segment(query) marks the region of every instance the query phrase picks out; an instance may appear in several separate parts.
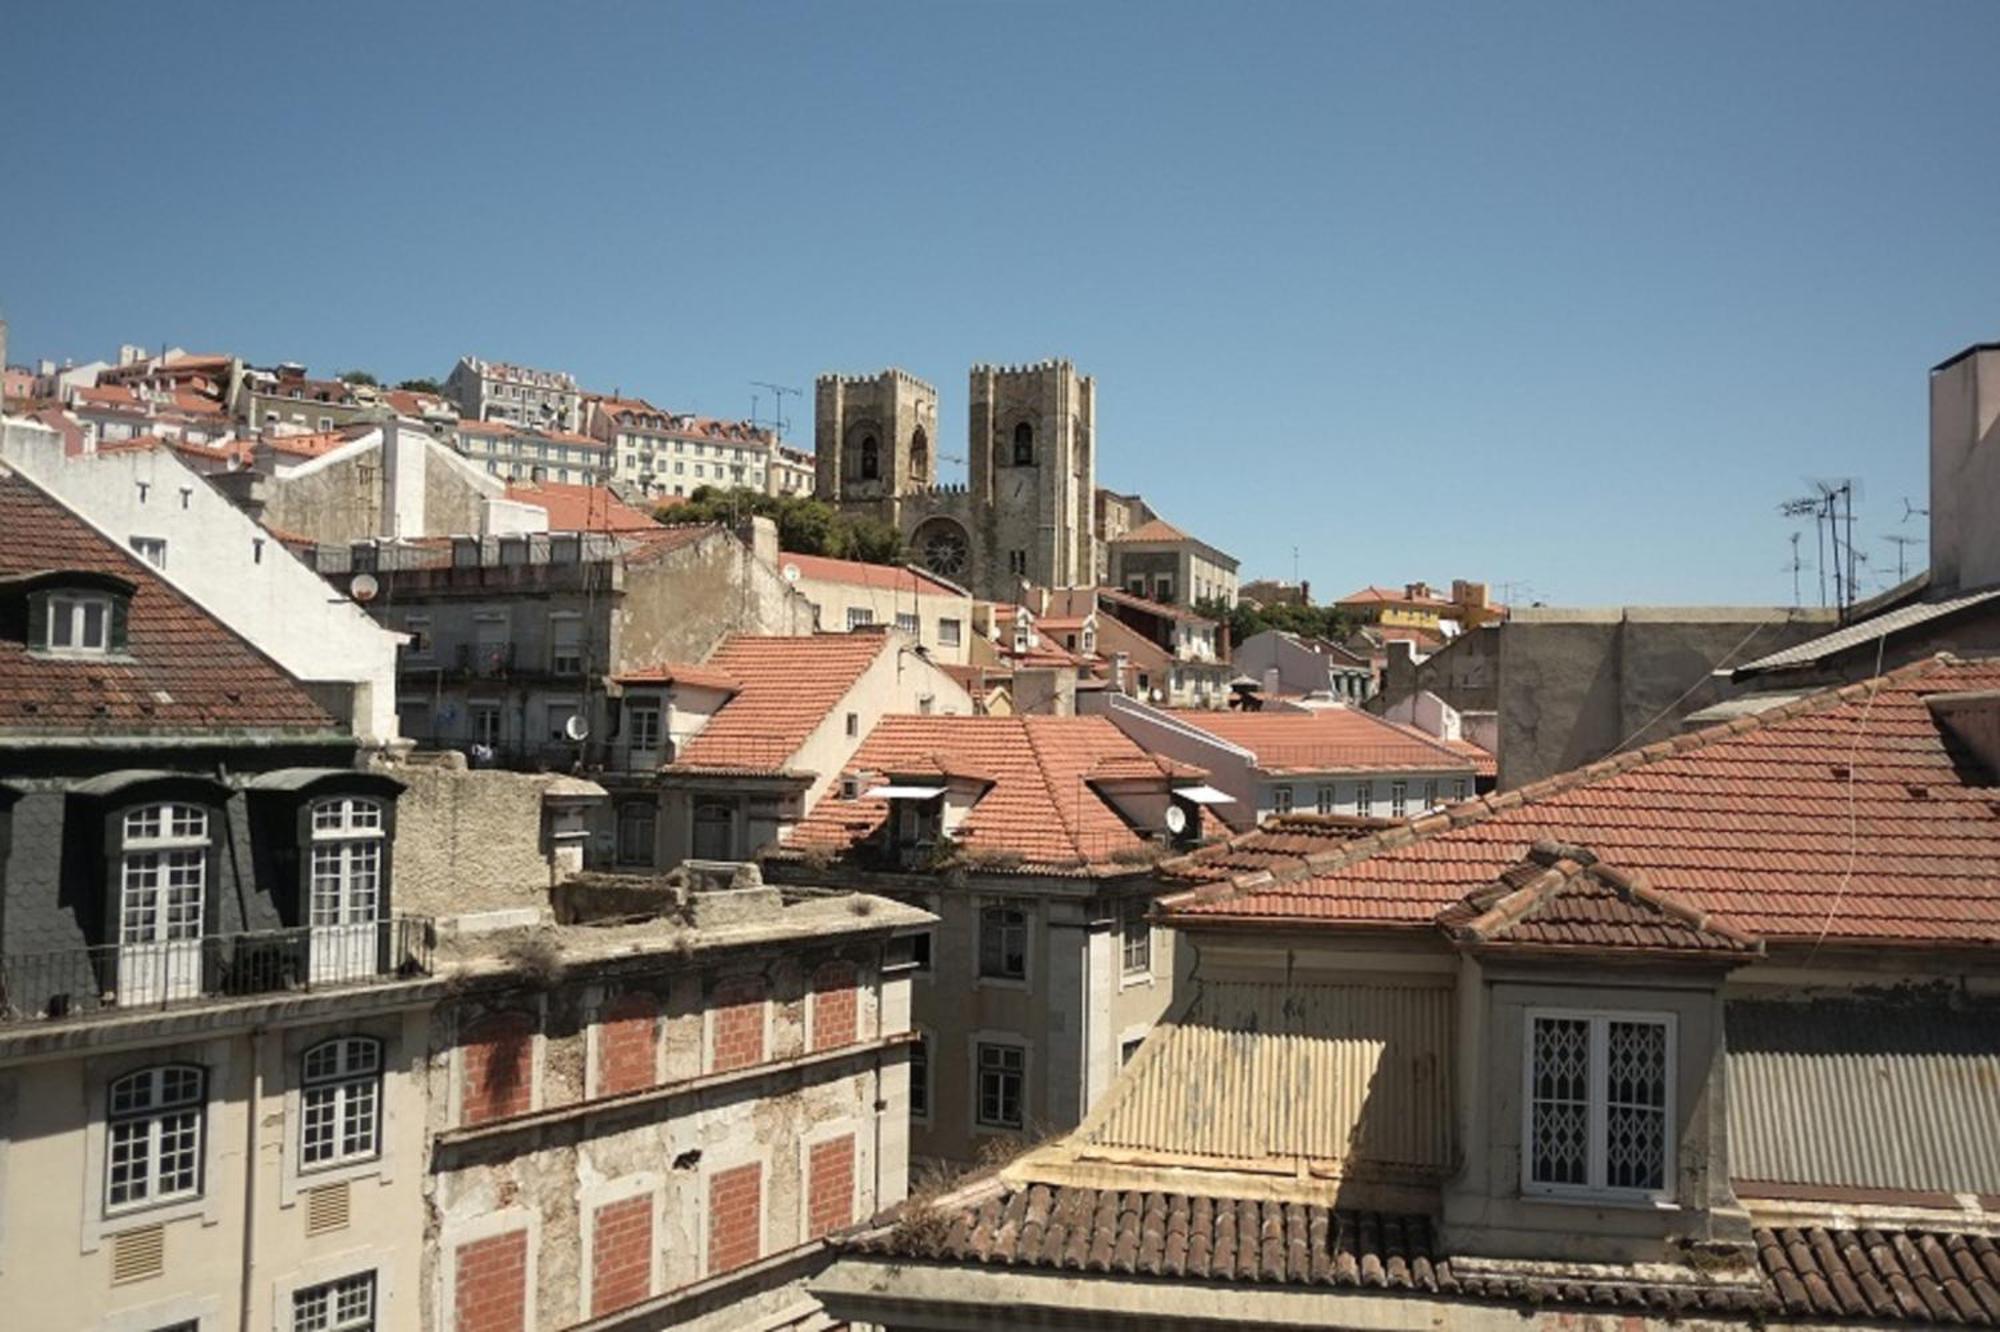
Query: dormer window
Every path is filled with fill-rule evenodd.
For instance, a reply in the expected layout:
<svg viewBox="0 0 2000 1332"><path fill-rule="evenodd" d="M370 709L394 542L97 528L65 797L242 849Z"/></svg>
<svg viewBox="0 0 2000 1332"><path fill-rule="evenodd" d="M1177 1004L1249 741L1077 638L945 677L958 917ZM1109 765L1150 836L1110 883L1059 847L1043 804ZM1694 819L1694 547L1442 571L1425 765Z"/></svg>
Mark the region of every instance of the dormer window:
<svg viewBox="0 0 2000 1332"><path fill-rule="evenodd" d="M1671 1015L1546 1010L1529 1012L1524 1178L1525 1191L1553 1195L1662 1195L1672 1175L1673 1020Z"/></svg>
<svg viewBox="0 0 2000 1332"><path fill-rule="evenodd" d="M43 646L50 652L82 655L107 653L110 649L113 604L109 596L95 594L52 594L47 598L46 637Z"/></svg>
<svg viewBox="0 0 2000 1332"><path fill-rule="evenodd" d="M31 651L65 657L104 656L125 651L128 608L135 584L112 575L80 570L47 572L0 579L0 635L24 641ZM25 625L17 617L25 610Z"/></svg>

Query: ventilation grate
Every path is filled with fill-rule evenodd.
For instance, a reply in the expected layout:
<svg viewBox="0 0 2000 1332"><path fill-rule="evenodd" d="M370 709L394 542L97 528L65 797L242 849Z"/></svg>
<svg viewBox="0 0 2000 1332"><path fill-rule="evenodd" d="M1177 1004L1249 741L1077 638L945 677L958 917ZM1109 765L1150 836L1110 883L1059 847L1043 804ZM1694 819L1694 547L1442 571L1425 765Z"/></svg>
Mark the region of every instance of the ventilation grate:
<svg viewBox="0 0 2000 1332"><path fill-rule="evenodd" d="M112 1237L112 1284L116 1285L162 1276L164 1271L164 1225L155 1225L141 1229L124 1232Z"/></svg>
<svg viewBox="0 0 2000 1332"><path fill-rule="evenodd" d="M306 1235L312 1236L347 1228L350 1217L350 1186L345 1182L307 1190L306 1198Z"/></svg>

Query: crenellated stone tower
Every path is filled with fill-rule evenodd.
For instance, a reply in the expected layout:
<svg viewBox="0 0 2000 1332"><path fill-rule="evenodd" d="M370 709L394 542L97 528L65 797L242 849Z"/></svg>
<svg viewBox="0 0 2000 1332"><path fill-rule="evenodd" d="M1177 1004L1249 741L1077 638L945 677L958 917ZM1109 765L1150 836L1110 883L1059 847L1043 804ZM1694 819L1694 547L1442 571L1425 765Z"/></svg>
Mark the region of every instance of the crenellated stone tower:
<svg viewBox="0 0 2000 1332"><path fill-rule="evenodd" d="M1092 585L1096 571L1094 382L1064 359L1022 366L975 365L969 377L969 485L939 486L936 481L936 393L927 385L895 369L873 377L821 376L816 391L817 494L849 510L891 521L904 533L912 561L960 584L981 598L1017 599L1024 584L1055 588Z"/></svg>

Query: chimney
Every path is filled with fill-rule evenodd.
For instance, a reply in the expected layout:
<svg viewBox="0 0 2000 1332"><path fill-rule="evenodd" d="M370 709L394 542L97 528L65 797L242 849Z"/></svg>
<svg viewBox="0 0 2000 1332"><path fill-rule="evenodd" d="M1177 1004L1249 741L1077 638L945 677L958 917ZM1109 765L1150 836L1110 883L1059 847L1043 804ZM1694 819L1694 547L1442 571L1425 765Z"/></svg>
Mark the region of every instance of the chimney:
<svg viewBox="0 0 2000 1332"><path fill-rule="evenodd" d="M755 560L773 569L778 568L780 557L778 531L774 521L768 517L752 516L744 520L737 529L737 537L749 551Z"/></svg>
<svg viewBox="0 0 2000 1332"><path fill-rule="evenodd" d="M431 438L424 432L400 428L398 421L392 418L376 426L382 437L384 502L382 508L386 530L378 534L395 538L426 536L426 450Z"/></svg>
<svg viewBox="0 0 2000 1332"><path fill-rule="evenodd" d="M1278 693L1280 681L1280 674L1277 666L1270 666L1263 671L1262 690L1267 699L1275 697Z"/></svg>
<svg viewBox="0 0 2000 1332"><path fill-rule="evenodd" d="M1931 370L1930 378L1930 592L1973 590L2000 583L2000 495L2000 344L1983 344L1969 348Z"/></svg>
<svg viewBox="0 0 2000 1332"><path fill-rule="evenodd" d="M1983 690L1926 695L1925 701L1938 725L1947 735L1951 748L1963 750L1982 769L1983 785L2000 780L2000 690Z"/></svg>
<svg viewBox="0 0 2000 1332"><path fill-rule="evenodd" d="M1115 691L1125 693L1129 664L1129 653L1120 651L1112 653L1112 684Z"/></svg>
<svg viewBox="0 0 2000 1332"><path fill-rule="evenodd" d="M1218 660L1226 663L1231 660L1231 624L1226 618L1217 623L1217 654Z"/></svg>

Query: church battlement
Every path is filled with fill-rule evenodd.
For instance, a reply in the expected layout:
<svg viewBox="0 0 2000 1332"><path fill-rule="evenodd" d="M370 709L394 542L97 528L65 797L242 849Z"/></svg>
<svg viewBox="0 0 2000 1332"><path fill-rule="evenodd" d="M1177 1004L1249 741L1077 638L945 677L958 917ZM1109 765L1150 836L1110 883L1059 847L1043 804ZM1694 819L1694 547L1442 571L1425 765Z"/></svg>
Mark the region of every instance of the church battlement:
<svg viewBox="0 0 2000 1332"><path fill-rule="evenodd" d="M816 383L822 385L837 385L851 387L874 387L886 379L907 384L934 396L936 392L935 388L927 382L899 368L891 367L876 374L846 375L828 372L817 376Z"/></svg>
<svg viewBox="0 0 2000 1332"><path fill-rule="evenodd" d="M1046 358L1038 363L1010 364L979 363L970 368L973 374L991 374L1003 377L1014 377L1036 375L1054 371L1074 372L1074 363L1067 358Z"/></svg>

